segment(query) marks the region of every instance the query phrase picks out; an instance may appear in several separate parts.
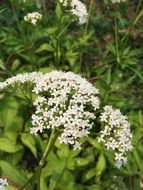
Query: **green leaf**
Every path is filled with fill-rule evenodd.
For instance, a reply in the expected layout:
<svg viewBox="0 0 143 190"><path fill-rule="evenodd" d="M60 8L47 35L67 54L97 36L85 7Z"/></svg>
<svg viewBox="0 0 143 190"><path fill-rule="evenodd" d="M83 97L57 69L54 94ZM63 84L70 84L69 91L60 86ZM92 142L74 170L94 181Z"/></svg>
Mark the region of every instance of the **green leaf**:
<svg viewBox="0 0 143 190"><path fill-rule="evenodd" d="M17 137L18 135L19 134L15 131L8 130L10 131L7 130L3 135L3 137L7 138L11 141L14 143L12 144L16 143Z"/></svg>
<svg viewBox="0 0 143 190"><path fill-rule="evenodd" d="M13 154L9 154L7 157L7 161L10 162L10 163L15 165L19 163L20 162L21 162L24 152L24 148L22 149L21 150L16 152Z"/></svg>
<svg viewBox="0 0 143 190"><path fill-rule="evenodd" d="M139 78L142 82L143 80L143 76L138 70L133 68L134 67L128 66L128 68L134 72Z"/></svg>
<svg viewBox="0 0 143 190"><path fill-rule="evenodd" d="M52 66L48 66L50 67L43 67L39 69L39 72L46 73L48 73L54 70L55 68Z"/></svg>
<svg viewBox="0 0 143 190"><path fill-rule="evenodd" d="M48 190L47 184L45 179L41 176L40 181L40 189L43 190Z"/></svg>
<svg viewBox="0 0 143 190"><path fill-rule="evenodd" d="M100 176L102 173L106 168L106 162L105 158L103 154L99 154L101 155L99 156L95 170L96 172L96 176Z"/></svg>
<svg viewBox="0 0 143 190"><path fill-rule="evenodd" d="M2 171L3 176L4 176L14 182L18 184L19 185L23 185L27 180L27 179L23 172L11 164L5 161L0 160L0 167Z"/></svg>
<svg viewBox="0 0 143 190"><path fill-rule="evenodd" d="M17 189L11 186L7 186L6 188L5 186L5 190L15 190Z"/></svg>
<svg viewBox="0 0 143 190"><path fill-rule="evenodd" d="M6 97L2 99L0 103L1 111L0 109L0 114L3 125L6 128L4 129L8 129L11 125L12 127L12 125L17 113L17 103L14 98L10 97Z"/></svg>
<svg viewBox="0 0 143 190"><path fill-rule="evenodd" d="M59 3L57 1L55 12L56 16L58 20L59 21L61 17L62 13L61 7Z"/></svg>
<svg viewBox="0 0 143 190"><path fill-rule="evenodd" d="M4 62L1 58L0 61L0 69L5 70L6 70L4 63Z"/></svg>
<svg viewBox="0 0 143 190"><path fill-rule="evenodd" d="M13 141L12 141L7 138L5 138L1 137L0 140L0 150L3 151L11 153L13 153L17 151L18 151L23 148L22 145L14 144Z"/></svg>
<svg viewBox="0 0 143 190"><path fill-rule="evenodd" d="M14 71L18 68L20 64L20 60L17 59L13 61L15 62L12 63L12 68L11 66L12 71Z"/></svg>
<svg viewBox="0 0 143 190"><path fill-rule="evenodd" d="M93 168L89 170L85 173L84 178L84 179L82 180L87 181L94 177L96 174L95 168Z"/></svg>
<svg viewBox="0 0 143 190"><path fill-rule="evenodd" d="M80 167L85 166L89 164L89 161L87 159L81 158L74 158L75 162L76 165Z"/></svg>
<svg viewBox="0 0 143 190"><path fill-rule="evenodd" d="M140 157L140 156L135 148L132 152L135 160L140 170L142 170L143 169L143 165L142 160Z"/></svg>
<svg viewBox="0 0 143 190"><path fill-rule="evenodd" d="M97 139L93 139L90 137L87 138L87 139L90 144L98 150L101 151L102 149L101 145L100 144Z"/></svg>
<svg viewBox="0 0 143 190"><path fill-rule="evenodd" d="M37 152L34 139L32 135L29 133L22 133L21 136L21 140L26 147L28 147L35 156L36 158Z"/></svg>
<svg viewBox="0 0 143 190"><path fill-rule="evenodd" d="M6 12L6 8L4 8L0 10L0 14L2 14L5 10Z"/></svg>
<svg viewBox="0 0 143 190"><path fill-rule="evenodd" d="M87 190L102 190L100 186L95 184L95 185L90 186Z"/></svg>
<svg viewBox="0 0 143 190"><path fill-rule="evenodd" d="M59 160L58 164L56 166L56 168L55 168L53 173L50 179L50 181L49 190L54 190L54 189L58 183L63 174L65 168L66 162L63 160Z"/></svg>
<svg viewBox="0 0 143 190"><path fill-rule="evenodd" d="M54 48L49 44L48 44L45 43L41 45L36 51L36 53L39 53L45 51L53 52L54 50Z"/></svg>

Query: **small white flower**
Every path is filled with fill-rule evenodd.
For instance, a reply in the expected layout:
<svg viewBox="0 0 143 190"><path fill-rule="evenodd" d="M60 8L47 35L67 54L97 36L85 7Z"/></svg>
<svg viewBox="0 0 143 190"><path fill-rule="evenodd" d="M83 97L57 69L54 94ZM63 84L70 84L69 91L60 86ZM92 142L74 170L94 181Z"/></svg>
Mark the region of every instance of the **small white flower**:
<svg viewBox="0 0 143 190"><path fill-rule="evenodd" d="M9 185L8 184L7 179L0 178L0 190L5 190L5 187Z"/></svg>
<svg viewBox="0 0 143 190"><path fill-rule="evenodd" d="M125 158L126 152L131 151L132 147L131 143L132 135L130 129L130 125L128 121L127 122L127 117L123 116L120 111L119 109L114 110L112 107L113 106L106 106L104 107L104 111L105 112L101 113L100 120L102 122L104 122L105 126L103 130L101 131L100 132L100 136L98 137L98 141L101 142L103 142L106 148L108 149L112 149L115 153L115 162L116 160L115 166L118 168L122 167L121 166L126 164L127 160L126 156Z"/></svg>
<svg viewBox="0 0 143 190"><path fill-rule="evenodd" d="M117 3L126 2L126 0L111 0L112 3Z"/></svg>
<svg viewBox="0 0 143 190"><path fill-rule="evenodd" d="M35 84L36 83L40 80L40 82L43 75L42 73L38 72L33 72L31 73L27 73L19 74L8 79L4 82L0 82L0 90L2 90L10 86L12 86L16 84L20 84L20 85L25 83L27 82L31 82Z"/></svg>
<svg viewBox="0 0 143 190"><path fill-rule="evenodd" d="M77 16L79 20L79 24L83 24L87 22L87 19L88 15L87 10L85 4L84 5L81 1L77 0L70 0L72 1L66 0L59 0L60 4L61 2L63 6L66 7L69 5L70 5L70 9L71 7L70 11L73 15Z"/></svg>
<svg viewBox="0 0 143 190"><path fill-rule="evenodd" d="M33 13L28 13L25 17L24 15L24 20L27 22L29 22L34 25L36 25L37 21L42 19L42 14L41 14L37 12L31 12Z"/></svg>

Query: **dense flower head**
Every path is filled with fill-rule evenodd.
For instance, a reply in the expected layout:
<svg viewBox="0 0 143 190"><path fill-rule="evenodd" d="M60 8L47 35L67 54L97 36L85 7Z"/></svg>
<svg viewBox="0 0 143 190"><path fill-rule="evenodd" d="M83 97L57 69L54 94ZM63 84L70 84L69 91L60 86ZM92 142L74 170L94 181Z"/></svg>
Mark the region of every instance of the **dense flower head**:
<svg viewBox="0 0 143 190"><path fill-rule="evenodd" d="M96 88L84 78L71 72L53 71L52 72L45 74L38 72L19 74L6 80L6 81L0 83L0 91L6 88L15 89L19 88L25 85L32 84L30 88L30 93L34 93L36 97L33 101L33 105L35 108L34 112L32 115L32 123L33 127L30 128L30 132L36 135L43 132L47 129L54 130L58 131L59 135L58 140L63 143L73 146L74 149L81 147L81 143L80 139L85 136L88 136L95 123L96 119L96 112L99 108L99 100L98 96L99 90ZM126 153L132 149L131 143L132 135L130 129L130 125L126 117L122 115L119 109L114 110L111 106L105 106L103 111L99 117L101 123L104 128L99 132L98 141L104 144L107 149L112 149L115 153L115 165L119 168L127 163Z"/></svg>
<svg viewBox="0 0 143 190"><path fill-rule="evenodd" d="M93 126L93 121L96 119L95 112L99 107L99 99L97 96L98 90L94 87L87 81L83 78L78 75L76 75L71 72L66 73L57 71L52 72L44 75L41 81L38 82L33 90L38 96L34 103L36 110L32 117L32 124L36 127L31 128L31 133L37 134L37 132L43 132L44 129L49 128L53 129L54 128L61 131L61 135L59 137L60 143L71 144L75 149L80 147L79 138L83 137L88 135L90 130Z"/></svg>
<svg viewBox="0 0 143 190"><path fill-rule="evenodd" d="M80 148L80 144L78 140L82 137L88 135L91 128L93 127L95 118L96 118L95 113L99 106L98 90L94 87L85 79L71 72L54 71L46 74L35 72L31 73L19 74L6 80L5 82L0 83L0 88L1 90L8 87L12 87L17 88L29 82L33 84L33 91L37 96L33 104L35 107L35 111L32 117L32 122L33 126L31 129L31 133L36 134L39 132L42 133L46 129L55 129L60 131L59 141L62 143L73 145L74 148Z"/></svg>
<svg viewBox="0 0 143 190"><path fill-rule="evenodd" d="M0 178L0 190L5 190L5 187L9 185L8 184L7 179Z"/></svg>
<svg viewBox="0 0 143 190"><path fill-rule="evenodd" d="M30 82L31 80L31 82L36 84L38 79L39 81L40 79L43 75L41 72L33 72L31 73L27 73L19 74L10 78L9 78L4 82L0 82L0 90L2 90L10 86L14 86L16 84L21 84L19 85L26 83L26 82Z"/></svg>
<svg viewBox="0 0 143 190"><path fill-rule="evenodd" d="M127 0L111 0L112 3L118 3L125 2Z"/></svg>
<svg viewBox="0 0 143 190"><path fill-rule="evenodd" d="M33 13L28 13L25 17L24 15L24 20L34 25L36 25L37 21L40 20L41 20L42 16L43 15L37 12L31 12Z"/></svg>
<svg viewBox="0 0 143 190"><path fill-rule="evenodd" d="M105 124L104 130L100 131L100 136L98 137L98 141L101 142L103 142L106 148L109 149L109 148L115 151L115 162L116 160L115 166L118 168L122 167L121 166L126 164L127 160L126 156L126 152L130 151L132 148L131 142L132 136L130 129L130 125L128 121L127 122L127 117L122 115L119 109L114 110L112 107L113 106L105 106L104 108L104 112L102 113L99 120Z"/></svg>
<svg viewBox="0 0 143 190"><path fill-rule="evenodd" d="M70 8L70 12L74 15L77 16L79 20L79 24L83 24L86 23L88 15L87 10L85 4L84 5L81 1L77 0L69 0L71 1L67 0L59 0L59 1L62 5L66 7L70 6L71 10Z"/></svg>

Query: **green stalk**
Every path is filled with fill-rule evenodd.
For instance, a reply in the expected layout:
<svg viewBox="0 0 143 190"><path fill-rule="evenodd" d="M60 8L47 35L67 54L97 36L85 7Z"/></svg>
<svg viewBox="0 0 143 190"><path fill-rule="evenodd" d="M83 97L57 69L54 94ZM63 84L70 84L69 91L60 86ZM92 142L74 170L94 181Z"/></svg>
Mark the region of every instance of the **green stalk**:
<svg viewBox="0 0 143 190"><path fill-rule="evenodd" d="M39 169L40 167L37 180L38 181L37 184L37 190L40 190L40 184L41 172L44 165L50 152L52 149L58 136L58 133L55 132L55 129L53 129L49 140L44 153L42 158L40 162L39 163Z"/></svg>
<svg viewBox="0 0 143 190"><path fill-rule="evenodd" d="M55 132L55 129L53 129L50 137L47 144L45 151L41 160L39 163L39 165L35 172L33 174L27 181L19 190L25 190L23 189L34 180L35 181L37 181L37 190L40 190L40 184L41 172L44 165L49 154L53 147L56 140L58 136L58 133Z"/></svg>
<svg viewBox="0 0 143 190"><path fill-rule="evenodd" d="M44 153L42 158L40 162L39 161L39 166L42 166L43 168L43 164L44 165L48 155L49 155L50 152L53 147L54 144L58 136L58 133L54 131L56 130L54 129L53 129L49 140Z"/></svg>
<svg viewBox="0 0 143 190"><path fill-rule="evenodd" d="M59 52L60 46L59 48L60 44L59 38L60 37L56 36L56 48L55 46L56 52L56 66L58 70L59 66L59 62L60 64L59 56Z"/></svg>
<svg viewBox="0 0 143 190"><path fill-rule="evenodd" d="M89 23L89 19L91 15L93 4L94 0L91 0L90 3L88 13L88 17L84 30L82 38L83 40L85 37L88 29ZM82 63L83 56L83 52L81 52L80 55L79 63L80 67L80 71L81 71Z"/></svg>
<svg viewBox="0 0 143 190"><path fill-rule="evenodd" d="M129 27L128 33L126 34L125 35L122 39L121 41L124 42L125 40L125 46L127 44L129 37L133 29L135 24L136 24L140 17L143 11L142 9L139 13L140 6L142 5L142 0L139 0L136 11L135 10L135 14Z"/></svg>
<svg viewBox="0 0 143 190"><path fill-rule="evenodd" d="M66 169L68 158L69 160L70 152L65 160L65 164L63 168L62 169L61 173L59 173L59 175L57 179L53 185L51 187L50 184L48 190L54 190L56 186L57 186L60 181L60 180L64 174L64 173Z"/></svg>
<svg viewBox="0 0 143 190"><path fill-rule="evenodd" d="M61 31L58 35L59 38L63 33L64 33L71 23L68 23Z"/></svg>
<svg viewBox="0 0 143 190"><path fill-rule="evenodd" d="M137 25L136 24L140 18L143 14L143 9L142 9L137 16L133 24L133 25Z"/></svg>
<svg viewBox="0 0 143 190"><path fill-rule="evenodd" d="M118 29L117 22L117 18L115 15L115 41L116 49L117 63L120 63L120 58L119 51L118 38Z"/></svg>
<svg viewBox="0 0 143 190"><path fill-rule="evenodd" d="M55 57L57 70L59 68L60 58L59 53L60 55L60 36L62 35L58 35L61 33L61 27L62 17L62 13L61 13L58 19L58 25L57 29L56 38L55 53L56 54ZM58 5L59 7L59 4Z"/></svg>
<svg viewBox="0 0 143 190"><path fill-rule="evenodd" d="M12 0L10 1L12 10L14 15L15 15L17 25L20 30L20 25L17 13L15 6Z"/></svg>
<svg viewBox="0 0 143 190"><path fill-rule="evenodd" d="M39 166L37 169L33 174L26 182L19 190L25 190L25 189L28 185L29 184L30 184L35 180L37 179L37 176L39 172L40 168Z"/></svg>
<svg viewBox="0 0 143 190"><path fill-rule="evenodd" d="M45 15L47 15L47 10L45 4L45 0L41 0L42 5L44 10Z"/></svg>

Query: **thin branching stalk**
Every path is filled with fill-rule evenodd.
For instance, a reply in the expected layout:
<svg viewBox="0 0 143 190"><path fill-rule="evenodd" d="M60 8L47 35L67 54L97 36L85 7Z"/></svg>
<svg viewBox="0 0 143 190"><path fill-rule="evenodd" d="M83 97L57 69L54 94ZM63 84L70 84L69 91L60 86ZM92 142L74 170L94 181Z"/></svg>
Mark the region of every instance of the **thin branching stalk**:
<svg viewBox="0 0 143 190"><path fill-rule="evenodd" d="M63 33L64 33L71 23L68 23L60 32L58 35L59 39Z"/></svg>
<svg viewBox="0 0 143 190"><path fill-rule="evenodd" d="M12 10L15 17L18 28L20 29L20 25L19 20L17 14L17 10L16 12L15 6L12 0L10 1Z"/></svg>
<svg viewBox="0 0 143 190"><path fill-rule="evenodd" d="M47 9L45 4L45 0L41 0L42 6L43 6L44 14L47 15Z"/></svg>
<svg viewBox="0 0 143 190"><path fill-rule="evenodd" d="M59 34L61 33L61 25L62 19L62 15L61 13L60 18L58 18L58 25L56 37L55 53L56 66L58 70L59 67L60 61L60 38Z"/></svg>
<svg viewBox="0 0 143 190"><path fill-rule="evenodd" d="M56 48L55 46L56 52L56 64L57 70L59 67L59 62L60 64L59 55L60 51L59 53L60 47L60 40L58 36L56 36Z"/></svg>
<svg viewBox="0 0 143 190"><path fill-rule="evenodd" d="M59 175L57 180L56 181L53 186L49 187L49 189L47 190L54 190L56 186L57 186L60 181L60 180L64 174L64 173L66 169L67 164L70 154L70 152L65 160L65 164L62 170Z"/></svg>
<svg viewBox="0 0 143 190"><path fill-rule="evenodd" d="M39 163L39 166L38 167L33 174L26 182L19 190L24 190L28 185L29 184L34 180L35 180L35 184L37 180L37 190L40 190L40 181L42 169L46 161L49 154L53 147L58 136L58 133L55 132L55 129L53 129L50 137L47 144L45 151L41 160Z"/></svg>
<svg viewBox="0 0 143 190"><path fill-rule="evenodd" d="M42 168L38 167L31 177L26 181L26 183L18 190L25 190L25 189L28 185L32 183L32 181L37 179L37 176L39 172L39 170L42 170L40 169Z"/></svg>
<svg viewBox="0 0 143 190"><path fill-rule="evenodd" d="M135 25L142 15L143 11L143 9L140 11L139 12L140 7L142 4L142 0L139 0L137 7L137 8L134 15L130 25L129 28L128 32L127 33L122 39L121 41L125 43L123 44L126 45L129 39L129 37Z"/></svg>
<svg viewBox="0 0 143 190"><path fill-rule="evenodd" d="M82 39L84 39L87 33L88 28L89 24L89 20L92 12L93 4L93 3L96 1L92 0L90 2L88 13L88 15L87 22L86 22L83 34ZM80 71L82 66L83 52L80 53L80 54L79 64L80 68Z"/></svg>
<svg viewBox="0 0 143 190"><path fill-rule="evenodd" d="M118 38L118 31L117 18L115 14L115 40L116 52L117 62L119 65L120 61L119 49Z"/></svg>
<svg viewBox="0 0 143 190"><path fill-rule="evenodd" d="M55 129L53 129L47 145L45 151L41 160L39 163L39 167L40 169L39 170L37 182L37 190L41 189L40 188L40 181L42 169L46 161L49 154L53 147L58 136L58 133L55 132Z"/></svg>

